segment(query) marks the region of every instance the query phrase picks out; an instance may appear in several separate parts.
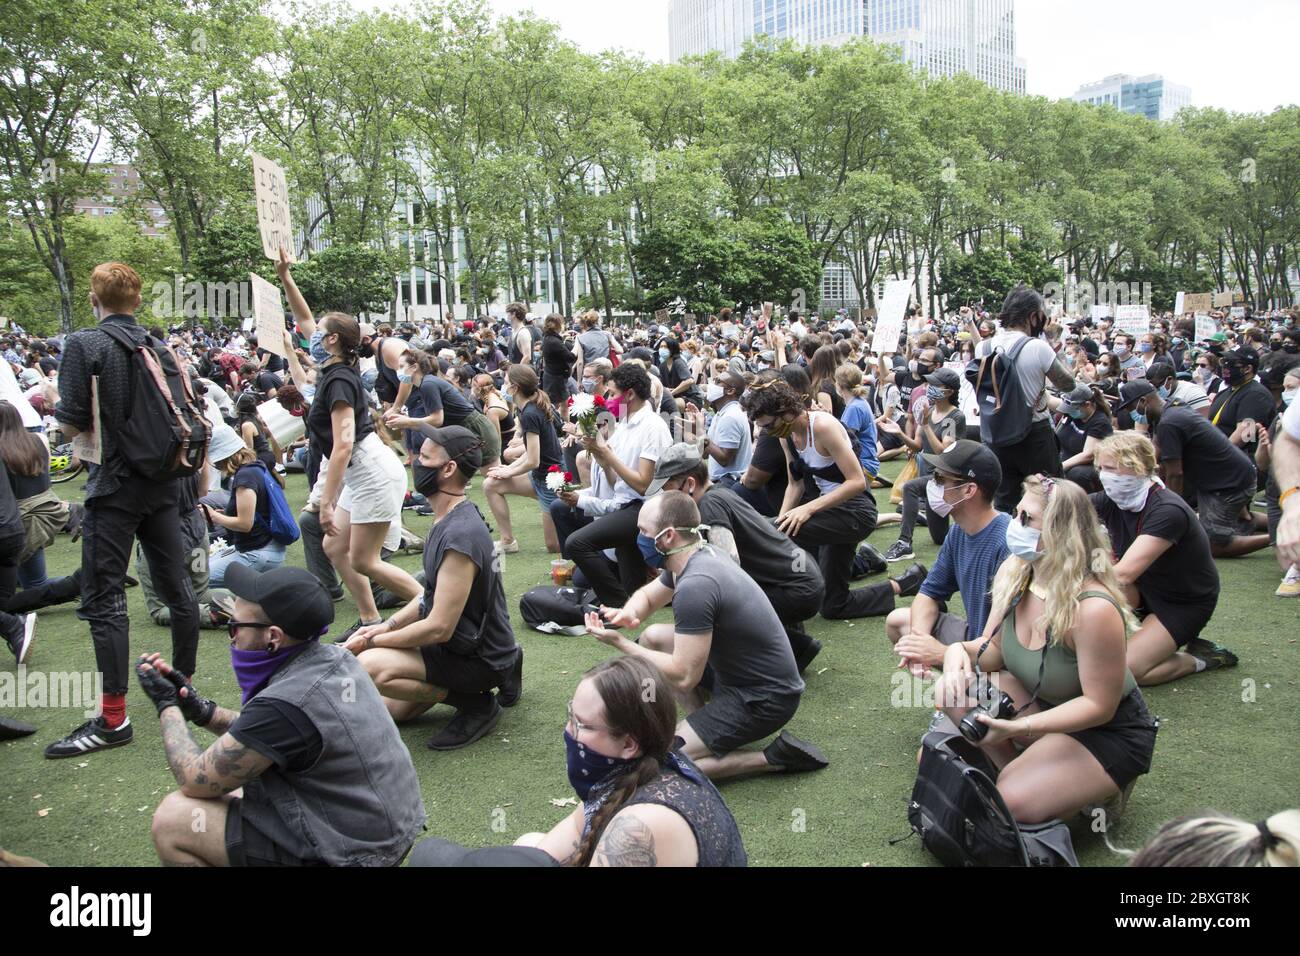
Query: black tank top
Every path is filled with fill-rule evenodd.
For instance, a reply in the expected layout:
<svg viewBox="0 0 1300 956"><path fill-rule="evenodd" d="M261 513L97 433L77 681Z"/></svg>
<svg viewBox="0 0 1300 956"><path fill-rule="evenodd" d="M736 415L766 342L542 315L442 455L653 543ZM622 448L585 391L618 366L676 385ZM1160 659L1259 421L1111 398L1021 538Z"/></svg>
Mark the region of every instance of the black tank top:
<svg viewBox="0 0 1300 956"><path fill-rule="evenodd" d="M665 768L659 777L637 789L626 805L653 804L668 807L684 817L698 842L698 867L747 867L747 857L736 822L715 786L706 779L699 785L670 768Z"/></svg>

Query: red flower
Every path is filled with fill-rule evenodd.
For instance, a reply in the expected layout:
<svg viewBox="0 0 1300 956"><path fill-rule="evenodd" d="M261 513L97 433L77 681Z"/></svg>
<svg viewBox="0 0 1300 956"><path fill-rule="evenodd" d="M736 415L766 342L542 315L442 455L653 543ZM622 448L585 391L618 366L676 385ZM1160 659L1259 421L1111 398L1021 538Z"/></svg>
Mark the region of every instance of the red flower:
<svg viewBox="0 0 1300 956"><path fill-rule="evenodd" d="M571 472L564 472L564 479L566 483L573 483L573 476Z"/></svg>
<svg viewBox="0 0 1300 956"><path fill-rule="evenodd" d="M559 464L553 464L548 470L549 473L553 473L561 471Z"/></svg>
<svg viewBox="0 0 1300 956"><path fill-rule="evenodd" d="M594 406L602 409L606 407L606 403L604 397L600 395L596 395L594 398Z"/></svg>
<svg viewBox="0 0 1300 956"><path fill-rule="evenodd" d="M571 406L573 403L573 399L574 398L570 397L566 399L566 406Z"/></svg>

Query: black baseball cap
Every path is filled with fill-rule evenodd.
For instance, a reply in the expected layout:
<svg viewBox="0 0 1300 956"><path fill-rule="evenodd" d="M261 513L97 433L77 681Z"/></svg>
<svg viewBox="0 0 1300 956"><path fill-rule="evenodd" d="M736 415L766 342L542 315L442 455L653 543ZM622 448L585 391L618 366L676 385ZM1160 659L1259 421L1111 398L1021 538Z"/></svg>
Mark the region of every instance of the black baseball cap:
<svg viewBox="0 0 1300 956"><path fill-rule="evenodd" d="M225 587L240 598L259 605L270 622L292 637L302 640L312 640L324 634L335 619L334 604L328 592L315 576L303 568L284 566L260 573L237 563L227 567Z"/></svg>
<svg viewBox="0 0 1300 956"><path fill-rule="evenodd" d="M1168 379L1175 376L1175 371L1172 364L1160 361L1151 363L1153 364L1147 369L1146 378L1152 384L1157 386L1164 383Z"/></svg>
<svg viewBox="0 0 1300 956"><path fill-rule="evenodd" d="M1257 370L1260 364L1260 357L1257 351L1249 346L1239 346L1224 352L1221 361L1228 364L1235 364L1248 365Z"/></svg>
<svg viewBox="0 0 1300 956"><path fill-rule="evenodd" d="M990 492L996 491L1002 480L1002 471L999 461L991 449L978 442L962 439L955 442L943 454L922 453L922 458L937 471L973 480L980 488Z"/></svg>
<svg viewBox="0 0 1300 956"><path fill-rule="evenodd" d="M436 427L426 424L420 424L416 430L426 439L432 441L444 449L450 459L463 466L462 471L468 469L471 473L481 467L483 440L474 432L462 426L455 425Z"/></svg>
<svg viewBox="0 0 1300 956"><path fill-rule="evenodd" d="M1120 403L1113 408L1114 413L1124 410L1146 396L1155 393L1157 388L1144 378L1124 383L1120 389Z"/></svg>
<svg viewBox="0 0 1300 956"><path fill-rule="evenodd" d="M941 368L924 377L927 383L942 388L951 390L956 394L960 389L960 378L955 370L947 368Z"/></svg>

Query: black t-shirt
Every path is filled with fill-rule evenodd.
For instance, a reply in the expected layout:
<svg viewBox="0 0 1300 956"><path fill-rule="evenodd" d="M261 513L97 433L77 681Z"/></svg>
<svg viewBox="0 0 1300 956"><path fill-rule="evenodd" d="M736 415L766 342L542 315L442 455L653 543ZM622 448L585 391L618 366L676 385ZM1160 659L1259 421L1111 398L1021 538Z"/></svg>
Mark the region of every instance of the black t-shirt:
<svg viewBox="0 0 1300 956"><path fill-rule="evenodd" d="M679 355L661 367L661 376L665 386L670 392L683 382L688 380L694 382L687 363L684 358ZM698 407L703 404L702 396L697 386L693 383L688 390L676 397L679 401L695 403Z"/></svg>
<svg viewBox="0 0 1300 956"><path fill-rule="evenodd" d="M831 402L832 408L832 413L838 420L843 417L845 407L845 403L831 382L823 382L818 389L818 395L824 394L828 396Z"/></svg>
<svg viewBox="0 0 1300 956"><path fill-rule="evenodd" d="M450 382L437 376L425 374L418 388L413 388L408 397L407 406L411 418L424 418L440 410L444 412L443 426L462 425L474 408L458 389Z"/></svg>
<svg viewBox="0 0 1300 956"><path fill-rule="evenodd" d="M1276 413L1275 402L1267 387L1255 380L1236 389L1225 389L1215 396L1210 409L1209 419L1225 435L1231 435L1241 420L1248 418L1266 426L1270 425Z"/></svg>
<svg viewBox="0 0 1300 956"><path fill-rule="evenodd" d="M281 771L300 773L310 769L319 759L323 749L323 741L318 730L305 713L299 708L282 700L262 697L258 695L242 708L239 716L227 731L243 745L272 760Z"/></svg>
<svg viewBox="0 0 1300 956"><path fill-rule="evenodd" d="M228 517L235 517L237 513L236 493L239 488L249 488L256 492L256 504L254 521L248 532L241 532L230 529L223 529L229 532L231 542L239 552L253 551L264 547L271 542L270 521L270 504L263 477L264 466L250 464L240 468L231 479L231 490L225 513Z"/></svg>
<svg viewBox="0 0 1300 956"><path fill-rule="evenodd" d="M764 589L777 587L801 591L822 588L822 579L815 557L803 556L803 560L797 560L799 549L789 537L776 529L771 520L759 514L752 506L729 489L714 486L708 490L699 503L702 523L714 528L724 528L730 531L734 539L742 568ZM804 568L799 573L793 568Z"/></svg>
<svg viewBox="0 0 1300 956"><path fill-rule="evenodd" d="M1139 535L1149 535L1172 542L1172 546L1156 559L1138 579L1137 585L1144 602L1158 612L1158 605L1172 605L1180 602L1200 604L1214 602L1220 589L1219 577L1206 534L1196 515L1181 497L1168 490L1153 485L1143 511L1136 513L1122 510L1102 492L1089 496L1107 530L1115 557L1121 559Z"/></svg>
<svg viewBox="0 0 1300 956"><path fill-rule="evenodd" d="M15 499L19 501L41 494L51 487L48 459L44 467L34 476L23 475L7 468L8 481L12 489Z"/></svg>
<svg viewBox="0 0 1300 956"><path fill-rule="evenodd" d="M1114 430L1109 417L1100 409L1096 409L1091 417L1084 422L1080 422L1066 415L1056 432L1061 448L1061 459L1065 460L1082 452L1087 438L1092 437L1101 440L1111 435Z"/></svg>
<svg viewBox="0 0 1300 956"><path fill-rule="evenodd" d="M778 514L782 505L789 480L786 459L780 441L764 432L755 445L750 465L756 469L770 474L771 478L763 489L769 501L772 516Z"/></svg>
<svg viewBox="0 0 1300 956"><path fill-rule="evenodd" d="M318 380L315 398L309 408L306 425L311 443L324 457L330 457L333 451L332 410L335 405L341 402L354 409L355 427L354 445L359 445L374 429L359 372L354 366L339 361L325 367Z"/></svg>
<svg viewBox="0 0 1300 956"><path fill-rule="evenodd" d="M439 570L447 551L456 551L468 557L478 569L448 647L449 652L461 653L458 642L478 640L468 656L480 657L494 670L503 671L515 662L517 647L510 620L492 537L481 514L473 503L464 500L431 527L423 553L423 566L426 584L421 601L421 615L426 617L434 605Z"/></svg>
<svg viewBox="0 0 1300 956"><path fill-rule="evenodd" d="M285 369L286 365L285 360L275 353L259 348L257 352L258 358L267 357L267 361L264 367L266 372L278 373Z"/></svg>
<svg viewBox="0 0 1300 956"><path fill-rule="evenodd" d="M263 394L267 394L271 391L280 389L283 385L281 378L268 369L257 374L254 379L256 390Z"/></svg>
<svg viewBox="0 0 1300 956"><path fill-rule="evenodd" d="M1198 490L1216 493L1234 493L1254 489L1256 478L1255 466L1245 453L1233 445L1223 433L1198 413L1185 405L1168 406L1156 425L1155 437L1160 461L1181 460L1186 484Z"/></svg>
<svg viewBox="0 0 1300 956"><path fill-rule="evenodd" d="M545 481L545 477L551 465L560 464L563 458L553 422L535 402L528 402L520 413L520 427L525 435L533 433L539 436L539 464L531 473L538 481Z"/></svg>

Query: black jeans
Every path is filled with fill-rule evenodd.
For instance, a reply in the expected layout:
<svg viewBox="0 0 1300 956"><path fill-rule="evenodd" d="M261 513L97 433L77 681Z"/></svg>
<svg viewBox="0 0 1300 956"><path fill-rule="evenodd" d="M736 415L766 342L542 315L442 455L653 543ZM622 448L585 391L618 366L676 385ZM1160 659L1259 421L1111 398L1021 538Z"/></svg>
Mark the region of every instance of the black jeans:
<svg viewBox="0 0 1300 956"><path fill-rule="evenodd" d="M341 596L343 591L334 567L324 551L323 546L324 533L320 523L318 513L303 511L299 514L298 519L307 570L325 587L332 597Z"/></svg>
<svg viewBox="0 0 1300 956"><path fill-rule="evenodd" d="M927 487L931 476L922 476L909 481L903 485L902 519L900 527L899 540L911 542L921 500L927 497ZM927 507L927 528L934 544L942 546L948 530L949 522L948 516L940 517Z"/></svg>
<svg viewBox="0 0 1300 956"><path fill-rule="evenodd" d="M619 608L646 582L646 565L637 545L637 522L642 501L637 499L618 511L600 518L569 535L566 543L569 556L582 571L601 604ZM603 553L608 548L616 549L618 574Z"/></svg>
<svg viewBox="0 0 1300 956"><path fill-rule="evenodd" d="M1062 466L1058 442L1049 420L1034 422L1025 438L1015 445L1001 446L991 446L1001 466L1002 478L995 500L996 510L1011 514L1020 498L1022 484L1028 476L1038 473L1054 477L1062 477Z"/></svg>
<svg viewBox="0 0 1300 956"><path fill-rule="evenodd" d="M561 500L558 499L551 504L550 514L556 530L561 556L567 559L573 559L567 548L568 538L577 531L591 524L595 520L580 509L572 508Z"/></svg>
<svg viewBox="0 0 1300 956"><path fill-rule="evenodd" d="M134 540L138 537L160 599L171 609L172 666L186 675L194 674L199 637L199 611L187 570L189 555L184 546L178 520L179 482L156 482L133 476L111 495L88 499L82 530L82 600L77 615L89 623L98 669L102 672L106 694L126 694L131 674L129 628L124 582L131 558Z"/></svg>
<svg viewBox="0 0 1300 956"><path fill-rule="evenodd" d="M857 545L875 529L877 509L874 499L868 494L861 494L835 507L817 512L802 527L794 540L797 545L817 557L825 584L821 613L826 619L848 619L879 615L893 609L894 594L889 582L850 591L851 571Z"/></svg>
<svg viewBox="0 0 1300 956"><path fill-rule="evenodd" d="M17 587L19 557L25 545L25 535L19 534L0 541L0 627L6 635L15 632L20 625L20 620L6 609Z"/></svg>
<svg viewBox="0 0 1300 956"><path fill-rule="evenodd" d="M821 608L824 598L824 586L819 573L816 577L816 587L801 588L785 586L764 589L786 632L796 659L811 645L813 640L806 630L803 622L815 616Z"/></svg>

